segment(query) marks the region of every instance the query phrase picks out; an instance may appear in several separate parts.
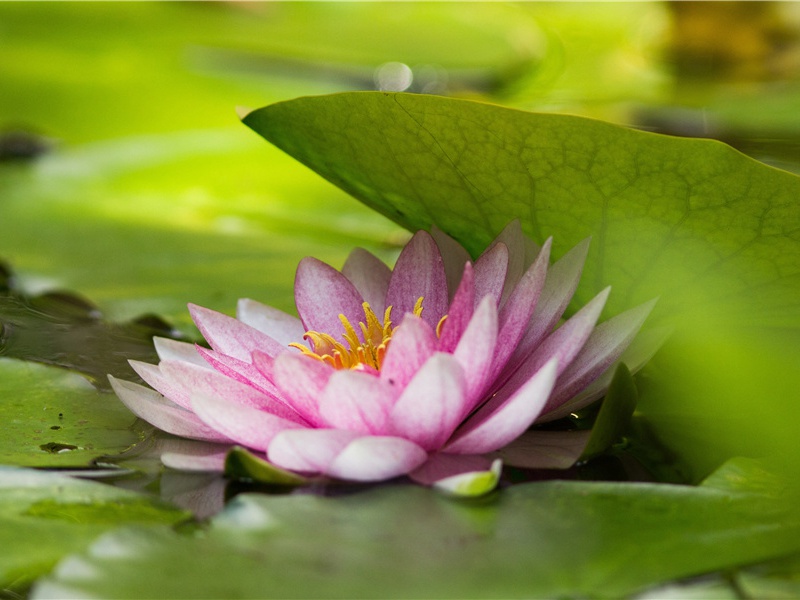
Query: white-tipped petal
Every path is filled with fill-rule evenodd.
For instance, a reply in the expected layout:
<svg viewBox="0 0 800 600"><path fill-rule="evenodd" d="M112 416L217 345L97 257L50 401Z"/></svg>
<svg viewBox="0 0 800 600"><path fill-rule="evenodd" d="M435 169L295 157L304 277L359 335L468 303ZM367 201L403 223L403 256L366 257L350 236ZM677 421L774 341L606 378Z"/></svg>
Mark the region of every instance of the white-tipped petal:
<svg viewBox="0 0 800 600"><path fill-rule="evenodd" d="M192 343L182 342L166 338L154 337L153 341L157 354L161 360L181 360L210 368L200 355L198 354L196 345Z"/></svg>
<svg viewBox="0 0 800 600"><path fill-rule="evenodd" d="M458 363L452 355L438 353L433 355L417 373L397 400L390 414L394 432L414 442L427 450L437 449L447 440L458 425L465 414L464 376Z"/></svg>
<svg viewBox="0 0 800 600"><path fill-rule="evenodd" d="M284 431L275 436L267 450L267 457L270 462L278 467L301 473L326 473L333 459L352 441L361 435L355 432L333 429L297 429Z"/></svg>
<svg viewBox="0 0 800 600"><path fill-rule="evenodd" d="M553 360L548 363L510 398L502 403L496 403L493 398L478 410L455 434L452 440L443 448L445 452L463 454L480 454L490 452L506 445L525 431L535 420L547 401L556 379L557 361Z"/></svg>
<svg viewBox="0 0 800 600"><path fill-rule="evenodd" d="M214 350L233 357L243 361L249 361L252 351L257 350L273 355L285 350L285 346L267 335L248 325L230 316L205 308L190 303L189 309L195 324Z"/></svg>
<svg viewBox="0 0 800 600"><path fill-rule="evenodd" d="M193 413L169 401L159 393L139 385L109 376L109 380L115 393L124 404L137 416L165 432L179 436L193 439L216 442L230 442L231 438L209 427Z"/></svg>
<svg viewBox="0 0 800 600"><path fill-rule="evenodd" d="M319 414L329 427L354 431L364 434L382 435L389 432L389 412L398 393L393 386L369 373L342 369L331 376L320 398Z"/></svg>
<svg viewBox="0 0 800 600"><path fill-rule="evenodd" d="M459 363L465 376L465 401L466 413L472 410L481 399L481 395L487 384L488 378L491 374L498 336L498 317L493 298L487 296L480 304L474 314L454 351L453 355Z"/></svg>
<svg viewBox="0 0 800 600"><path fill-rule="evenodd" d="M353 440L337 455L326 470L326 474L336 478L354 481L380 481L407 474L427 460L427 453L418 445L404 438L383 436L368 436Z"/></svg>
<svg viewBox="0 0 800 600"><path fill-rule="evenodd" d="M265 451L272 439L279 433L287 429L303 428L301 424L252 407L233 403L210 395L204 392L200 392L192 395L191 400L194 411L201 420L211 428L223 434L229 439L253 449Z"/></svg>
<svg viewBox="0 0 800 600"><path fill-rule="evenodd" d="M299 318L272 307L244 297L237 302L237 318L242 322L269 336L280 344L285 345L302 341L305 330Z"/></svg>

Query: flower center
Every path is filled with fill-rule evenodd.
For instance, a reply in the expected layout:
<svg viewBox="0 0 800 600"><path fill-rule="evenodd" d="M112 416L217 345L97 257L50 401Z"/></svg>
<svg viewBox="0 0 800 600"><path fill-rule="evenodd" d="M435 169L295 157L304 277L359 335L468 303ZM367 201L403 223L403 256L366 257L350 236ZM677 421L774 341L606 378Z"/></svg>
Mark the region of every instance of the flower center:
<svg viewBox="0 0 800 600"><path fill-rule="evenodd" d="M343 314L338 315L344 329L344 343L338 341L332 335L315 331L306 331L304 339L309 340L313 349L298 343L291 343L290 346L298 349L305 355L324 362L337 369L362 369L379 371L381 367L393 334L397 327L392 327L391 316L392 306L387 307L382 322L366 301L363 306L366 321L358 323L363 337L363 341L359 337L355 328ZM416 316L421 316L423 298L419 297L412 312Z"/></svg>

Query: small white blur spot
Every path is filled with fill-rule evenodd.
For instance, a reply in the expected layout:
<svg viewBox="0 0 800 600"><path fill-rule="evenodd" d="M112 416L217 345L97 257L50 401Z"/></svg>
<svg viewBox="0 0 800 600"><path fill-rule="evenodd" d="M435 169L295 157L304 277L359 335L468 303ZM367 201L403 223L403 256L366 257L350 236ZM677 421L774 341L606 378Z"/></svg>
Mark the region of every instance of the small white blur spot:
<svg viewBox="0 0 800 600"><path fill-rule="evenodd" d="M376 88L381 91L387 91L398 92L407 90L412 85L413 79L413 74L412 70L408 65L398 62L386 62L375 70L374 79Z"/></svg>

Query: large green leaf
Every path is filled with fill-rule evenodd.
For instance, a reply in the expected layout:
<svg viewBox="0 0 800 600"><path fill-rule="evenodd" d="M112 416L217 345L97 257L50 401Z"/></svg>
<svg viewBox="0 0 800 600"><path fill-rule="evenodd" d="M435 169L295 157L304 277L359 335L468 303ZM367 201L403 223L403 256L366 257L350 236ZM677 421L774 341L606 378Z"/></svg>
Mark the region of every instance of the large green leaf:
<svg viewBox="0 0 800 600"><path fill-rule="evenodd" d="M0 468L0 591L23 591L33 579L48 572L58 559L69 553L82 550L102 533L125 523L135 524L139 527L180 522L188 518L189 514L163 502L105 485L76 479L56 474L22 469Z"/></svg>
<svg viewBox="0 0 800 600"><path fill-rule="evenodd" d="M405 94L353 93L295 99L256 110L244 118L245 124L358 199L410 229L427 228L434 224L455 236L476 254L512 219L521 219L525 232L540 241L553 234L556 256L588 236L594 236L579 296L585 299L607 284L615 287L609 305L613 311L660 295L660 313L682 312L687 302L693 305L746 296L746 307L754 306L753 289L758 289L759 322L800 323L800 178L755 162L719 142L665 137L572 116L528 113L481 103Z"/></svg>
<svg viewBox="0 0 800 600"><path fill-rule="evenodd" d="M790 522L779 524L790 508L767 493L669 485L552 482L520 485L479 500L454 500L428 489L409 486L390 486L341 497L241 495L199 535L182 536L169 532L125 530L107 534L85 553L66 560L34 590L34 598L77 596L129 598L265 597L280 598L319 597L345 598L364 597L618 597L662 581L764 559L800 547L800 525L794 516Z"/></svg>

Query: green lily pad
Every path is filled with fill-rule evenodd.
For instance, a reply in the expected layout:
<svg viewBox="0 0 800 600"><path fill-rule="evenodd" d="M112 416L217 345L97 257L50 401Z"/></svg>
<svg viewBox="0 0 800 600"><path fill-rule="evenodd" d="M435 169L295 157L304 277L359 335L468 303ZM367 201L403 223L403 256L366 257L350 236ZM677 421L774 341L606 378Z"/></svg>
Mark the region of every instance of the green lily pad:
<svg viewBox="0 0 800 600"><path fill-rule="evenodd" d="M800 547L800 523L795 516L781 525L777 522L792 510L771 494L671 485L551 482L519 485L479 499L453 499L424 487L389 486L340 497L242 495L211 521L204 535L185 536L168 531L121 530L107 534L86 552L68 558L35 588L33 598L80 596L129 598L260 597L298 598L409 597L471 598L494 597L619 597L665 581L765 559Z"/></svg>
<svg viewBox="0 0 800 600"><path fill-rule="evenodd" d="M46 573L64 555L84 549L99 535L124 523L135 524L140 528L160 524L174 524L188 519L190 514L161 501L104 485L46 472L0 467L0 589L12 592L23 592L33 579Z"/></svg>
<svg viewBox="0 0 800 600"><path fill-rule="evenodd" d="M0 438L0 464L24 466L74 468L91 467L97 457L124 452L144 439L150 428L141 422L112 394L98 392L83 377L65 370L11 359L0 359L0 379L3 383L3 393L0 397L0 419L3 423L3 434Z"/></svg>

